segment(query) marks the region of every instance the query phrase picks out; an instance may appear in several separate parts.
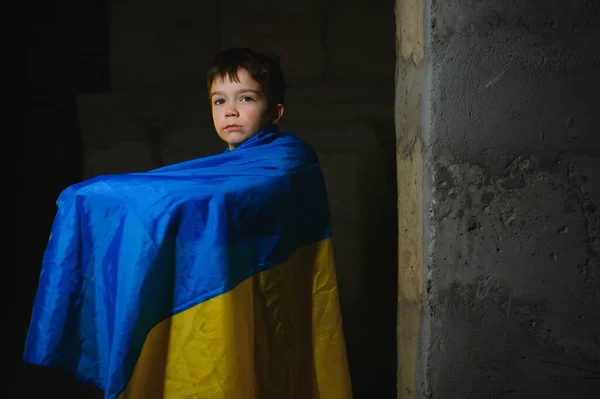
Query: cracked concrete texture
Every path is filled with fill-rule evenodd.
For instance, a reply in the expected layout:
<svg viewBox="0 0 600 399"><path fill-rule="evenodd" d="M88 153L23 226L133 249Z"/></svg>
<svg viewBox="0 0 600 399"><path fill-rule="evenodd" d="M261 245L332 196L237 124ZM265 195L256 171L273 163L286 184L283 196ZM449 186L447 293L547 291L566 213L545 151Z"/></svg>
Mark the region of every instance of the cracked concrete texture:
<svg viewBox="0 0 600 399"><path fill-rule="evenodd" d="M600 323L596 314L600 304L600 209L600 126L597 117L600 61L599 3L587 1L562 2L472 1L437 1L427 3L426 36L426 65L428 73L424 85L423 108L424 209L423 312L420 347L424 357L419 372L424 373L417 397L438 398L534 398L595 397L600 387Z"/></svg>
<svg viewBox="0 0 600 399"><path fill-rule="evenodd" d="M600 262L600 212L597 208L600 201L600 175L598 159L587 155L563 153L549 170L541 169L534 157L516 157L502 176L494 175L480 166L438 159L433 166L435 199L429 216L435 228L434 246L427 263L426 302L424 310L431 319L431 338L428 344L428 376L430 397L463 398L477 393L478 397L503 397L511 394L517 397L572 397L576 395L590 395L597 390L600 379L598 368L600 325L597 321L597 310L600 305L600 275L597 267Z"/></svg>
<svg viewBox="0 0 600 399"><path fill-rule="evenodd" d="M428 41L430 63L429 86L435 89L430 92L431 128L434 134L425 140L435 154L448 150L459 157L494 168L497 173L508 164L513 153L536 153L542 163L551 163L558 153L567 150L600 155L600 146L596 145L600 122L596 111L597 93L592 87L600 87L600 47L596 45L600 40L600 4L582 0L563 5L560 1L542 2L527 2L488 0L475 3L471 0L455 1L431 1Z"/></svg>

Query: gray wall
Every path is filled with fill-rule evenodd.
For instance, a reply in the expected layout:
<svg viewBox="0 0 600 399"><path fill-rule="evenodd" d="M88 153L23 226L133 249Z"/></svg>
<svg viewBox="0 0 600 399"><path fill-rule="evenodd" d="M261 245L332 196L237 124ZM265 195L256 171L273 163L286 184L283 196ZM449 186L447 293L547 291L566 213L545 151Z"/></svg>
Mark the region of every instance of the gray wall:
<svg viewBox="0 0 600 399"><path fill-rule="evenodd" d="M425 2L425 77L423 93L424 211L423 321L421 335L418 398L593 398L600 392L600 278L598 268L600 248L600 121L600 23L599 3L594 1L439 0Z"/></svg>
<svg viewBox="0 0 600 399"><path fill-rule="evenodd" d="M397 277L394 124L394 0L379 1L375 6L364 0L340 1L257 1L237 0L206 2L187 0L170 3L154 0L111 0L110 27L110 92L80 96L78 100L79 122L82 132L86 176L143 170L223 151L224 145L213 130L204 74L217 50L233 46L248 46L258 50L280 52L285 73L291 87L287 94L285 114L280 127L307 139L318 152L326 179L331 202L334 238L342 309L353 384L357 398L393 397L395 390L395 326Z"/></svg>

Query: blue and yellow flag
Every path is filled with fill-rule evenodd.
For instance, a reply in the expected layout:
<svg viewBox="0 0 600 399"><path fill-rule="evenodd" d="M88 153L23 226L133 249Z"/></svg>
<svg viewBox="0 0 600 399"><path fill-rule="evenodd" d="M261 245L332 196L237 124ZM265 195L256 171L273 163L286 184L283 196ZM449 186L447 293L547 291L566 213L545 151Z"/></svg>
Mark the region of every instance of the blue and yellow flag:
<svg viewBox="0 0 600 399"><path fill-rule="evenodd" d="M256 398L341 399L352 397L338 298L327 195L322 173L314 150L303 140L270 127L232 151L144 172L102 176L71 186L62 192L57 202L58 210L44 258L23 358L30 363L62 370L105 390L105 398L187 398L220 399Z"/></svg>

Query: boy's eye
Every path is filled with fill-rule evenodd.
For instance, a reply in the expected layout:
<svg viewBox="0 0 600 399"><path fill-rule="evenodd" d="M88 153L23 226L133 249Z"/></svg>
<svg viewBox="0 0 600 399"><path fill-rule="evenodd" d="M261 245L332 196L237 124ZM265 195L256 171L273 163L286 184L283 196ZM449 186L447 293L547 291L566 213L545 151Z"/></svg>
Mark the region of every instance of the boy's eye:
<svg viewBox="0 0 600 399"><path fill-rule="evenodd" d="M214 99L214 104L216 105L220 105L224 103L224 100L222 99L216 99L215 101Z"/></svg>
<svg viewBox="0 0 600 399"><path fill-rule="evenodd" d="M252 97L248 96L244 96L240 99L245 102L254 101L254 99Z"/></svg>

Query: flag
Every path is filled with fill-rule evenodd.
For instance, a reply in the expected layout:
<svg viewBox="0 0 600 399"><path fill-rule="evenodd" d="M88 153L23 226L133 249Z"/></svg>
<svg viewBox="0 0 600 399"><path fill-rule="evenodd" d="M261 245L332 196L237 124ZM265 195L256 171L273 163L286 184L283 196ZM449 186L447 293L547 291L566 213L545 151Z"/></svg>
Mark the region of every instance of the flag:
<svg viewBox="0 0 600 399"><path fill-rule="evenodd" d="M103 389L106 398L201 398L205 399L254 398L342 399L352 397L338 296L328 201L324 181L316 153L304 140L270 126L234 150L145 172L99 176L66 188L57 199L58 208L44 256L24 352L25 362L61 370Z"/></svg>

